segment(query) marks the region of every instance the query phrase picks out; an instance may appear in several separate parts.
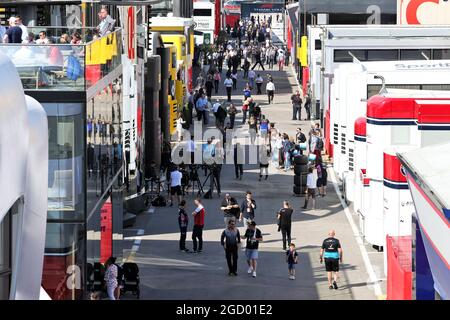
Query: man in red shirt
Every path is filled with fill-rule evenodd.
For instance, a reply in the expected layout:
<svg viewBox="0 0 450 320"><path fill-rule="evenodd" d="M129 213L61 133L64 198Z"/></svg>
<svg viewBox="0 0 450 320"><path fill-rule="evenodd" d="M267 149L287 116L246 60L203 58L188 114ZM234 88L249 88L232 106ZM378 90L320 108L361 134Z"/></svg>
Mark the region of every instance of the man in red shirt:
<svg viewBox="0 0 450 320"><path fill-rule="evenodd" d="M194 201L196 208L192 214L194 217L194 223L192 236L193 244L193 253L201 253L203 244L202 233L204 225L204 222L205 210L199 198L196 198ZM198 241L198 251L197 248L197 239Z"/></svg>

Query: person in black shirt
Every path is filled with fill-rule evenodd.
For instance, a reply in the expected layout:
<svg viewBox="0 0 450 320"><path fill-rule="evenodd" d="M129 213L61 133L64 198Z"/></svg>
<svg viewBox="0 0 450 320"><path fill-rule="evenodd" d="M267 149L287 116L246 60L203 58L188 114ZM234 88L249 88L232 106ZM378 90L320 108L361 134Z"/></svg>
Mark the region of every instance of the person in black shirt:
<svg viewBox="0 0 450 320"><path fill-rule="evenodd" d="M226 258L229 271L228 275L233 275L237 276L237 269L238 251L238 247L241 242L241 237L239 231L235 226L235 220L229 220L227 228L222 232L221 239L221 244L224 248L226 253Z"/></svg>
<svg viewBox="0 0 450 320"><path fill-rule="evenodd" d="M279 226L282 233L283 251L285 251L287 247L287 244L291 243L291 222L292 214L294 210L290 207L290 205L288 201L284 201L283 204L283 208L278 211L277 217L279 221Z"/></svg>
<svg viewBox="0 0 450 320"><path fill-rule="evenodd" d="M320 255L320 264L325 260L325 264L329 285L329 289L338 289L337 283L339 270L339 262L343 262L343 254L341 246L339 240L335 238L335 231L331 230L328 235L330 236L324 240L321 248ZM333 274L334 272L334 280L332 283Z"/></svg>
<svg viewBox="0 0 450 320"><path fill-rule="evenodd" d="M298 260L298 254L296 250L295 249L295 245L294 243L290 243L289 246L289 250L286 251L286 262L288 263L289 279L294 280L295 280L295 264L297 264Z"/></svg>
<svg viewBox="0 0 450 320"><path fill-rule="evenodd" d="M253 277L256 277L256 269L257 265L258 253L259 242L263 240L261 231L256 227L256 224L253 220L249 225L248 229L246 231L244 236L242 236L242 239L246 239L246 252L248 267L249 265L248 274L251 273Z"/></svg>
<svg viewBox="0 0 450 320"><path fill-rule="evenodd" d="M221 208L224 214L224 218L225 226L228 227L229 223L231 220L235 221L238 217L239 219L240 212L240 208L235 198L233 197L228 193L225 196L224 200L222 201Z"/></svg>
<svg viewBox="0 0 450 320"><path fill-rule="evenodd" d="M244 230L247 228L249 223L254 220L255 215L256 203L254 199L253 200L251 191L247 191L246 194L246 199L244 199L241 205L241 212L239 220L243 222Z"/></svg>
<svg viewBox="0 0 450 320"><path fill-rule="evenodd" d="M180 251L185 252L189 252L189 248L188 250L185 245L186 241L186 236L189 218L185 210L186 201L182 200L179 205L179 211L178 222L180 230L180 234L179 247Z"/></svg>

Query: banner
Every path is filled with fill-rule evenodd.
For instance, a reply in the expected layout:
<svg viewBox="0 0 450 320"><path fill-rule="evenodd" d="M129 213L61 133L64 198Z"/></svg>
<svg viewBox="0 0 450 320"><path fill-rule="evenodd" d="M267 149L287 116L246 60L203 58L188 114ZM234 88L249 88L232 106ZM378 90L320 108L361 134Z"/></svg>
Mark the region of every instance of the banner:
<svg viewBox="0 0 450 320"><path fill-rule="evenodd" d="M450 25L450 2L442 0L397 0L397 24L410 25Z"/></svg>
<svg viewBox="0 0 450 320"><path fill-rule="evenodd" d="M109 197L107 201L103 205L101 209L101 214L100 229L101 233L100 248L100 262L105 263L108 258L112 256L112 243L113 239L112 226L112 207L111 198Z"/></svg>

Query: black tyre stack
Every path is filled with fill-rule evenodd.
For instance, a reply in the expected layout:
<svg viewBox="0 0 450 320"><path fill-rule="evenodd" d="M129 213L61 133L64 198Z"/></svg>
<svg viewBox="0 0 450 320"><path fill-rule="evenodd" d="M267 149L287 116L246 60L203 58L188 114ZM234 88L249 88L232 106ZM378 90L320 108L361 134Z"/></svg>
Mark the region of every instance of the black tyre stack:
<svg viewBox="0 0 450 320"><path fill-rule="evenodd" d="M305 155L299 155L294 157L294 185L293 190L294 196L302 196L305 194L306 188L307 177L308 169L308 157Z"/></svg>

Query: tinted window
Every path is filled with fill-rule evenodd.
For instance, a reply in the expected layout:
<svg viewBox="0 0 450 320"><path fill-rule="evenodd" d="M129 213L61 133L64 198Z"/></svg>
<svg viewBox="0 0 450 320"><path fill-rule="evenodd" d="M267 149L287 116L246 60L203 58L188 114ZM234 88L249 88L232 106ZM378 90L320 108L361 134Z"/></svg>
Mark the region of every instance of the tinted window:
<svg viewBox="0 0 450 320"><path fill-rule="evenodd" d="M434 49L433 52L433 59L441 60L442 59L450 59L450 49Z"/></svg>
<svg viewBox="0 0 450 320"><path fill-rule="evenodd" d="M361 61L366 61L366 50L335 50L334 53L334 62L353 62L353 57L348 53L350 52L358 59Z"/></svg>
<svg viewBox="0 0 450 320"><path fill-rule="evenodd" d="M398 60L398 51L396 50L368 50L367 53L367 61L391 61Z"/></svg>
<svg viewBox="0 0 450 320"><path fill-rule="evenodd" d="M212 10L210 9L194 9L193 12L193 16L211 16L212 12Z"/></svg>
<svg viewBox="0 0 450 320"><path fill-rule="evenodd" d="M410 49L406 50L400 50L400 60L428 60L423 56L426 55L430 60L431 58L431 50L429 49L409 50Z"/></svg>
<svg viewBox="0 0 450 320"><path fill-rule="evenodd" d="M315 43L315 50L321 50L322 44L321 45L321 40L317 40L316 38Z"/></svg>

